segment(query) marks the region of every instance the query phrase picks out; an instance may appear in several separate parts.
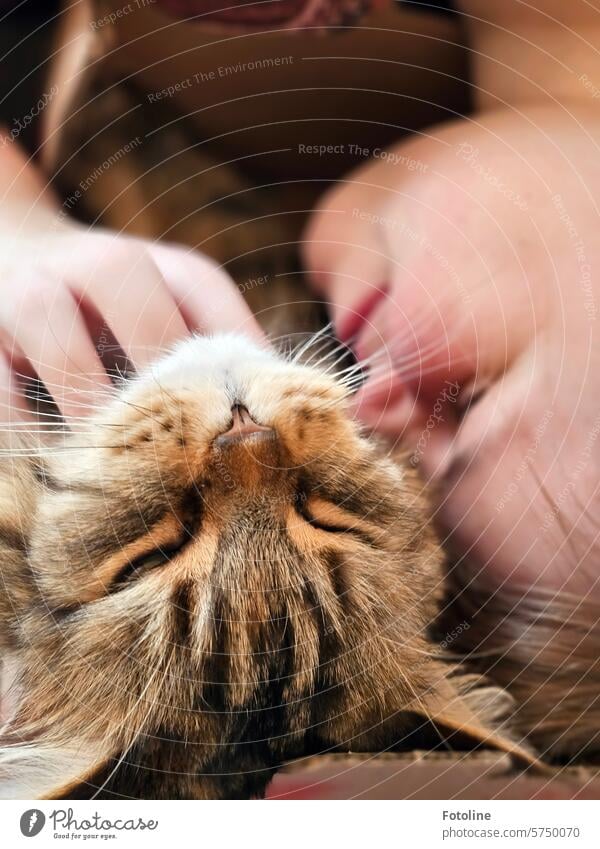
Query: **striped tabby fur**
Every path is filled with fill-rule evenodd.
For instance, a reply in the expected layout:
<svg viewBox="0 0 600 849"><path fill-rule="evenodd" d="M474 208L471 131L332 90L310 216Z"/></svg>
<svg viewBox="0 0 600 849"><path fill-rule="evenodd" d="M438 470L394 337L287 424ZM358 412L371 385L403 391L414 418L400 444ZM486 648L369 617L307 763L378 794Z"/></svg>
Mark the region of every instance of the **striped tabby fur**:
<svg viewBox="0 0 600 849"><path fill-rule="evenodd" d="M256 347L239 336L189 339L155 367L126 384L90 423L49 450L34 451L13 445L2 458L1 503L11 506L0 527L2 550L1 641L8 679L7 720L0 743L0 795L7 796L210 798L261 796L274 770L287 759L314 752L400 748L454 733L506 749L526 760L530 757L496 729L508 703L503 694L454 668L428 635L443 589L442 555L431 526L426 497L414 470L389 460L386 451L364 438L346 412L346 390L328 371ZM240 406L265 430L233 441L223 438Z"/></svg>

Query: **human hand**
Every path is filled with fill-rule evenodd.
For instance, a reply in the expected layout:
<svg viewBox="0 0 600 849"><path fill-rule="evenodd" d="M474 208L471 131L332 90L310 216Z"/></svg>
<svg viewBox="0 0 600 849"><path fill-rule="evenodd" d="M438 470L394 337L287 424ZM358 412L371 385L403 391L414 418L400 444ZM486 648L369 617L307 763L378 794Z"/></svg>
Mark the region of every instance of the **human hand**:
<svg viewBox="0 0 600 849"><path fill-rule="evenodd" d="M436 128L427 135L401 143L388 160L372 161L326 195L305 233L305 265L317 289L329 303L338 334L351 342L360 360L372 359L373 377L355 399L358 415L370 426L395 437L404 432L426 472L439 478L439 514L469 557L497 587L507 580L518 586L588 593L596 583L598 506L595 495L598 478L597 434L600 430L596 388L600 343L594 334L599 292L591 271L600 263L597 198L600 194L599 121L591 104L573 104L570 111L557 107L523 107L518 111L500 111Z"/></svg>
<svg viewBox="0 0 600 849"><path fill-rule="evenodd" d="M42 381L64 416L71 420L89 414L111 382L105 367L111 362L111 349L119 348L136 370L148 364L163 350L191 331L237 330L257 337L261 333L233 280L209 258L183 247L149 242L97 229L89 230L77 224L60 222L57 228L54 214L49 210L47 220L38 218L34 231L4 232L0 240L0 339L7 362L0 372L0 400L14 415L27 416L27 407L15 375L35 375Z"/></svg>

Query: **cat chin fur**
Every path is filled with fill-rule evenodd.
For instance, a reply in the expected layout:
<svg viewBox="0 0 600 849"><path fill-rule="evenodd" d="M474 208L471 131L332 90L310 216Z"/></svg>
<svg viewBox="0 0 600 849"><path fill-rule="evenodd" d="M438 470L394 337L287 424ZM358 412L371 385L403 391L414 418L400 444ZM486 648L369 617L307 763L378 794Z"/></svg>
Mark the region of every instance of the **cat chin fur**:
<svg viewBox="0 0 600 849"><path fill-rule="evenodd" d="M156 363L140 373L140 380L150 376L158 379L167 378L184 386L197 382L200 369L203 383L206 379L222 386L237 379L249 369L267 368L283 374L292 366L265 343L263 347L240 333L224 333L207 336L194 335L176 344L170 353Z"/></svg>

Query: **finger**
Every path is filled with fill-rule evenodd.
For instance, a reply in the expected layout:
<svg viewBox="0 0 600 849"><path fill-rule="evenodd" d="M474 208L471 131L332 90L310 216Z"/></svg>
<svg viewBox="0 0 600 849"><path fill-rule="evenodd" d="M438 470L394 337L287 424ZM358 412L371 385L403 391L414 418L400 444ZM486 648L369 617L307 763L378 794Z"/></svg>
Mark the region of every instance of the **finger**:
<svg viewBox="0 0 600 849"><path fill-rule="evenodd" d="M436 466L439 472L446 454L446 446L456 428L453 410L463 380L477 368L476 358L477 348L473 348L474 356L465 356L464 336L456 342L443 314L429 298L423 297L416 306L403 308L398 285L380 303L364 326L355 346L358 361L368 363L368 379L357 395L354 402L357 413L367 425L389 435L403 433L408 445L419 425L429 418L430 427L423 431L423 454L437 457Z"/></svg>
<svg viewBox="0 0 600 849"><path fill-rule="evenodd" d="M104 370L100 359L92 343L75 299L68 289L62 288L53 282L49 285L47 278L33 280L29 277L26 282L27 294L21 299L19 312L14 323L15 342L66 418L86 415L94 410L105 398L110 381Z"/></svg>
<svg viewBox="0 0 600 849"><path fill-rule="evenodd" d="M362 272L360 260L357 256L353 272L338 270L333 274L325 303L335 328L337 337L343 342L353 347L364 325L368 323L374 311L384 299L389 286L386 280L370 277L368 272Z"/></svg>
<svg viewBox="0 0 600 849"><path fill-rule="evenodd" d="M70 272L71 285L76 289L79 297L88 302L100 313L127 357L138 371L189 333L175 299L166 284L163 276L144 243L117 236L90 240L91 254L85 274L82 269L77 277Z"/></svg>
<svg viewBox="0 0 600 849"><path fill-rule="evenodd" d="M382 380L372 381L377 385L369 391L365 391L367 387L361 388L351 400L350 407L353 416L360 420L372 430L385 434L391 438L398 437L407 426L409 422L417 413L416 399L401 386L392 373L388 372L382 376Z"/></svg>
<svg viewBox="0 0 600 849"><path fill-rule="evenodd" d="M36 420L19 389L14 374L10 366L9 357L4 352L0 352L0 431L2 435L0 442L1 446L8 448L13 447L13 437L17 438L20 430L19 425L26 423L32 423Z"/></svg>
<svg viewBox="0 0 600 849"><path fill-rule="evenodd" d="M371 163L353 173L352 181L342 183L326 193L312 215L303 233L302 252L304 266L309 272L309 279L320 293L332 300L332 289L337 282L337 275L354 275L376 284L386 276L386 261L381 252L382 247L380 213L383 201L388 194L377 183L381 165Z"/></svg>
<svg viewBox="0 0 600 849"><path fill-rule="evenodd" d="M362 219L368 199L362 199L359 206L352 206L355 189L346 187L338 202L335 195L315 213L303 236L303 257L308 279L325 299L338 336L342 341L351 342L361 326L377 304L388 287L391 261L385 249L378 229L372 221Z"/></svg>
<svg viewBox="0 0 600 849"><path fill-rule="evenodd" d="M472 371L474 364L472 359L465 358L468 325L466 316L453 320L449 310L442 311L429 291L420 287L420 281L415 281L412 286L398 284L382 298L363 325L354 347L359 361L372 360L392 363L399 378L416 392L425 390L451 372L462 379ZM476 351L478 346L471 344L469 350Z"/></svg>
<svg viewBox="0 0 600 849"><path fill-rule="evenodd" d="M356 416L371 430L386 436L392 448L399 444L407 456L405 461L414 467L421 466L429 478L436 478L443 475L449 464L456 444L458 429L451 401L439 402L427 406L416 400L410 392L405 392L395 396L392 392L389 399L379 405L357 399L355 406Z"/></svg>
<svg viewBox="0 0 600 849"><path fill-rule="evenodd" d="M240 332L259 340L264 338L262 331L234 281L210 259L194 251L177 246L153 244L149 249L163 275L190 330L198 330L206 332Z"/></svg>
<svg viewBox="0 0 600 849"><path fill-rule="evenodd" d="M454 293L427 252L420 248L421 241L414 239L413 231L404 226L406 217L410 220L417 212L410 198L398 197L390 207L391 193L369 183L376 182L382 169L374 165L367 174L358 173L354 182L331 193L315 216L306 233L305 255L309 271L319 289L327 297L338 335L357 349L357 355L362 359L385 347L413 360L418 354L429 353L431 367L438 357L440 366L448 361L448 352L444 350L450 317L457 319L456 306L460 292ZM464 308L459 317L466 318Z"/></svg>

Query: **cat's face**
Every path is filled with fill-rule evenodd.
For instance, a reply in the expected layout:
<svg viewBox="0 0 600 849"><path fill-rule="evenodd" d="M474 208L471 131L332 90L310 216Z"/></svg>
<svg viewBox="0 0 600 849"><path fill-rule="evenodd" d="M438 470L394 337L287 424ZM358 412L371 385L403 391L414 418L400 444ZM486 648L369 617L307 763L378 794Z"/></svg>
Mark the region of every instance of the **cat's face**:
<svg viewBox="0 0 600 849"><path fill-rule="evenodd" d="M90 782L126 795L247 795L261 791L273 767L289 756L336 746L356 749L390 744L390 734L401 738L403 711L416 711L435 689L426 632L440 588L440 556L415 474L394 463L361 434L346 412L345 389L325 372L291 362L238 337L193 338L133 383L45 462L27 555L36 590L29 615L23 620L20 691L26 695L12 724L23 737L34 727L67 754L51 783L60 787L85 774Z"/></svg>

